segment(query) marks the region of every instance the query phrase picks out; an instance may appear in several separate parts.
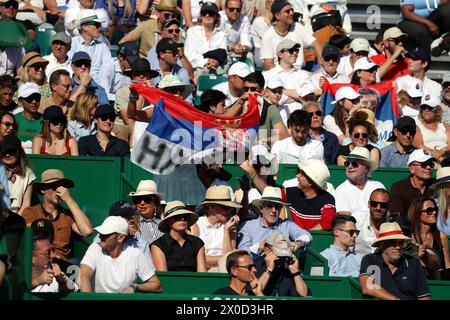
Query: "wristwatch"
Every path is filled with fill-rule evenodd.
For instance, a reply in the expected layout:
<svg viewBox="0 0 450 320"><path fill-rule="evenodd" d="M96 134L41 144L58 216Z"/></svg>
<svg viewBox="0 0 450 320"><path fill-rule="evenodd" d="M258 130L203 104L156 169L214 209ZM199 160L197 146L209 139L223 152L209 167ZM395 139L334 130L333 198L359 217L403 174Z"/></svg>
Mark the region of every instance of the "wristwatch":
<svg viewBox="0 0 450 320"><path fill-rule="evenodd" d="M291 273L291 277L294 278L297 276L301 276L301 272L299 271L298 271L294 273Z"/></svg>
<svg viewBox="0 0 450 320"><path fill-rule="evenodd" d="M137 283L133 283L131 286L134 290L135 293L139 292L138 284Z"/></svg>

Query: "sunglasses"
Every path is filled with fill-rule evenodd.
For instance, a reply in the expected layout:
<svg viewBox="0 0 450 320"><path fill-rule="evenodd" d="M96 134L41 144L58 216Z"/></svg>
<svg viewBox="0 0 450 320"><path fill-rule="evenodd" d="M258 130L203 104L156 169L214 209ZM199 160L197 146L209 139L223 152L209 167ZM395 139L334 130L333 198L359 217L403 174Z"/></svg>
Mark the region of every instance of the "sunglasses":
<svg viewBox="0 0 450 320"><path fill-rule="evenodd" d="M166 18L166 20L169 19L176 18L177 16L176 14L172 13L167 13L167 12L163 14L165 20Z"/></svg>
<svg viewBox="0 0 450 320"><path fill-rule="evenodd" d="M217 14L215 12L209 11L205 11L201 12L202 17L203 16L208 16L213 17Z"/></svg>
<svg viewBox="0 0 450 320"><path fill-rule="evenodd" d="M431 111L429 112L434 111L436 110L436 108L426 105L421 105L420 108L421 109L425 111Z"/></svg>
<svg viewBox="0 0 450 320"><path fill-rule="evenodd" d="M282 206L281 204L269 203L265 203L262 205L263 207L264 208L270 209L275 208L277 210L281 210Z"/></svg>
<svg viewBox="0 0 450 320"><path fill-rule="evenodd" d="M236 268L244 268L248 270L248 271L252 271L253 268L255 268L255 265L253 264L249 264L251 265L241 266L236 266Z"/></svg>
<svg viewBox="0 0 450 320"><path fill-rule="evenodd" d="M295 12L294 11L294 9L290 8L292 9L288 9L283 11L282 12L287 14Z"/></svg>
<svg viewBox="0 0 450 320"><path fill-rule="evenodd" d="M32 103L33 101L40 102L41 96L40 94L36 93L34 94L33 94L25 98L22 98L28 103Z"/></svg>
<svg viewBox="0 0 450 320"><path fill-rule="evenodd" d="M68 84L66 85L59 83L57 84L63 87L67 90L71 88L72 86L72 84Z"/></svg>
<svg viewBox="0 0 450 320"><path fill-rule="evenodd" d="M334 62L338 62L339 61L339 57L334 55L329 56L323 57L323 58L325 62L329 62L330 60Z"/></svg>
<svg viewBox="0 0 450 320"><path fill-rule="evenodd" d="M60 124L64 126L66 124L66 120L62 119L53 119L55 120L50 120L50 124L54 125L55 126L61 125Z"/></svg>
<svg viewBox="0 0 450 320"><path fill-rule="evenodd" d="M179 34L180 33L180 29L169 29L166 31L170 34L174 34L173 33Z"/></svg>
<svg viewBox="0 0 450 320"><path fill-rule="evenodd" d="M309 112L309 113L311 117L315 116L315 115L319 117L323 115L322 111L318 110L318 111Z"/></svg>
<svg viewBox="0 0 450 320"><path fill-rule="evenodd" d="M116 118L116 115L112 114L108 114L106 115L102 115L98 117L103 121L111 120L109 121L114 122Z"/></svg>
<svg viewBox="0 0 450 320"><path fill-rule="evenodd" d="M184 88L182 87L167 87L169 88L164 88L164 91L168 92L172 94L182 93L184 90Z"/></svg>
<svg viewBox="0 0 450 320"><path fill-rule="evenodd" d="M74 63L75 67L80 68L83 66L87 67L85 68L90 68L91 66L91 62L85 61L78 61Z"/></svg>
<svg viewBox="0 0 450 320"><path fill-rule="evenodd" d="M41 69L45 69L46 65L47 64L34 64L31 66L35 71L39 71Z"/></svg>
<svg viewBox="0 0 450 320"><path fill-rule="evenodd" d="M424 212L429 216L433 215L433 213L437 214L438 209L435 207L431 207L427 208L421 211Z"/></svg>
<svg viewBox="0 0 450 320"><path fill-rule="evenodd" d="M2 7L7 8L11 8L11 7L16 10L18 9L18 2L14 1L10 1L12 2L8 2L1 5Z"/></svg>
<svg viewBox="0 0 450 320"><path fill-rule="evenodd" d="M358 104L360 100L360 98L351 99L345 98L346 99L352 103L353 104Z"/></svg>
<svg viewBox="0 0 450 320"><path fill-rule="evenodd" d="M373 67L373 68L366 70L360 70L363 71L370 73L375 73L377 71L378 67Z"/></svg>
<svg viewBox="0 0 450 320"><path fill-rule="evenodd" d="M228 8L229 11L232 12L238 13L241 12L242 8Z"/></svg>
<svg viewBox="0 0 450 320"><path fill-rule="evenodd" d="M244 86L244 92L249 92L247 91L254 92L258 92L259 90L259 88L257 87L250 87Z"/></svg>
<svg viewBox="0 0 450 320"><path fill-rule="evenodd" d="M387 209L389 204L388 202L382 202L371 200L370 201L370 206L374 208L377 208L379 206L383 209Z"/></svg>
<svg viewBox="0 0 450 320"><path fill-rule="evenodd" d="M432 170L435 166L434 162L430 161L428 161L421 163L416 163L412 165L417 166L419 166L424 169L425 169L429 166Z"/></svg>
<svg viewBox="0 0 450 320"><path fill-rule="evenodd" d="M368 137L368 133L356 133L352 136L356 139L367 139Z"/></svg>
<svg viewBox="0 0 450 320"><path fill-rule="evenodd" d="M50 190L50 189L54 191L58 190L56 189L58 188L62 185L59 184L50 184L46 185L44 188L43 186L43 190Z"/></svg>
<svg viewBox="0 0 450 320"><path fill-rule="evenodd" d="M397 46L400 42L401 43L405 41L405 38L403 37L399 37L397 38L389 39L389 41L393 41Z"/></svg>
<svg viewBox="0 0 450 320"><path fill-rule="evenodd" d="M12 126L14 130L15 129L18 127L14 124L14 123L6 121L1 121L2 124L8 128Z"/></svg>
<svg viewBox="0 0 450 320"><path fill-rule="evenodd" d="M299 48L293 48L289 49L285 49L281 52L285 53L283 52L289 52L289 54L294 54L294 53L298 54L299 52Z"/></svg>
<svg viewBox="0 0 450 320"><path fill-rule="evenodd" d="M350 161L345 161L344 164L345 167L349 167L350 165L354 168L358 168L359 165L358 162L353 162L355 161L349 162Z"/></svg>
<svg viewBox="0 0 450 320"><path fill-rule="evenodd" d="M404 248L405 244L405 241L403 240L388 240L390 241L385 241L386 245L389 247L397 247Z"/></svg>
<svg viewBox="0 0 450 320"><path fill-rule="evenodd" d="M174 56L178 55L179 53L178 52L174 52L169 50L163 52L169 54L170 54Z"/></svg>
<svg viewBox="0 0 450 320"><path fill-rule="evenodd" d="M416 134L416 130L410 129L403 129L398 131L403 135L406 135L408 133L412 136L414 136Z"/></svg>
<svg viewBox="0 0 450 320"><path fill-rule="evenodd" d="M132 201L134 205L142 203L143 200L145 204L149 204L154 203L154 199L152 197L146 196L143 196L139 197L133 197Z"/></svg>
<svg viewBox="0 0 450 320"><path fill-rule="evenodd" d="M184 221L182 220L187 221L188 219L188 214L180 214L182 215L177 215L173 217L175 221Z"/></svg>
<svg viewBox="0 0 450 320"><path fill-rule="evenodd" d="M347 230L343 229L339 229L337 230L343 231L349 234L350 237L354 237L352 236L356 234L356 236L358 236L360 232L360 230L355 229Z"/></svg>

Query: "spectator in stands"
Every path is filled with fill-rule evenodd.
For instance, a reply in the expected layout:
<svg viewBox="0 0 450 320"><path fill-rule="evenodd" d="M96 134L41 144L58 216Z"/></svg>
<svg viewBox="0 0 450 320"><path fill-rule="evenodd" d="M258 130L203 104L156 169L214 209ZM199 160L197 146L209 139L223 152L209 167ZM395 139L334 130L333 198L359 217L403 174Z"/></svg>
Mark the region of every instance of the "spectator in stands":
<svg viewBox="0 0 450 320"><path fill-rule="evenodd" d="M22 215L29 227L34 220L40 218L44 218L52 221L53 226L56 231L54 241L55 251L58 258L67 260L72 256L72 233L76 233L83 237L89 236L93 230L90 222L88 218L75 201L70 193L69 188L75 187L73 181L64 177L63 171L55 169L48 169L41 174L41 181L34 184L35 190L43 194L43 203L24 209ZM61 207L64 202L68 209Z"/></svg>
<svg viewBox="0 0 450 320"><path fill-rule="evenodd" d="M396 182L392 184L390 194L391 192L391 201L389 211L392 214L399 214L406 217L410 204L413 199L421 196L425 196L429 197L433 195L433 190L428 188L436 181L432 177L432 173L433 171L435 158L430 154L422 149L417 149L410 154L407 165L411 175L405 179Z"/></svg>
<svg viewBox="0 0 450 320"><path fill-rule="evenodd" d="M292 252L290 242L284 234L277 232L272 232L264 241L264 255L255 259L255 265L257 272L258 280L261 286L261 290L265 296L308 296L308 288L299 269L299 262L297 258Z"/></svg>
<svg viewBox="0 0 450 320"><path fill-rule="evenodd" d="M350 47L351 39L346 35L342 33L338 33L333 35L329 38L328 44L337 47L339 50L340 56L343 57L348 56L350 53Z"/></svg>
<svg viewBox="0 0 450 320"><path fill-rule="evenodd" d="M158 84L159 88L177 97L187 101L191 101L192 96L191 95L194 90L194 85L190 84L186 84L180 80L180 79L177 75L167 74L161 80Z"/></svg>
<svg viewBox="0 0 450 320"><path fill-rule="evenodd" d="M255 17L251 25L250 30L250 34L254 48L254 59L256 67L261 68L263 67L262 60L260 57L260 52L262 44L262 39L264 34L268 31L271 26L273 16L271 10L271 6L274 0L264 0L264 7L263 11L259 16Z"/></svg>
<svg viewBox="0 0 450 320"><path fill-rule="evenodd" d="M3 19L7 18L10 19L15 19L17 14L17 11L19 6L19 2L14 0L3 0L0 5L0 17Z"/></svg>
<svg viewBox="0 0 450 320"><path fill-rule="evenodd" d="M91 66L91 57L87 53L82 51L78 51L73 54L71 67L73 71L72 84L73 82L72 96L71 94L70 100L75 101L79 94L86 92L88 92L98 97L99 103L102 104L108 104L109 102L105 89L99 85L92 78L90 74Z"/></svg>
<svg viewBox="0 0 450 320"><path fill-rule="evenodd" d="M68 55L72 60L72 64L75 64L74 54L81 51L89 55L91 62L90 75L97 83L101 83L100 76L101 75L100 70L104 68L114 68L114 63L112 59L111 53L107 44L98 40L101 35L101 24L103 21L99 19L95 11L91 9L81 11L79 19L79 29L80 35L73 37L70 52L69 50Z"/></svg>
<svg viewBox="0 0 450 320"><path fill-rule="evenodd" d="M410 256L403 253L403 249L410 239L404 235L398 223L385 222L381 225L378 238L371 246L378 248L375 253L364 256L362 260L359 280L363 294L386 300L402 300L404 299L431 300L431 294L427 282L425 274L418 260ZM397 281L397 279L407 279L403 281ZM374 267L377 272L373 275Z"/></svg>
<svg viewBox="0 0 450 320"><path fill-rule="evenodd" d="M158 228L159 223L161 222L162 208L161 202L164 198L164 194L158 192L156 183L152 180L141 180L138 185L136 191L128 193L132 199L133 207L139 214L139 231L136 235L139 239L143 239L144 242L150 244L162 236L163 234Z"/></svg>
<svg viewBox="0 0 450 320"><path fill-rule="evenodd" d="M0 112L0 135L4 137L4 136L9 135L17 135L18 125L17 121L13 114L9 112L5 111L1 111L3 112Z"/></svg>
<svg viewBox="0 0 450 320"><path fill-rule="evenodd" d="M50 106L44 111L43 118L44 121L42 127L41 132L33 138L32 149L33 154L69 155L78 155L78 145L76 139L70 136L67 127L67 119L63 112L59 106L53 105L55 106Z"/></svg>
<svg viewBox="0 0 450 320"><path fill-rule="evenodd" d="M36 177L35 176L24 151L21 146L21 141L14 135L10 134L5 136L4 136L1 145L2 162L6 170L8 178L8 188L10 193L11 203L11 211L15 212L21 215L25 208L29 207L31 205L32 193L32 184Z"/></svg>
<svg viewBox="0 0 450 320"><path fill-rule="evenodd" d="M313 73L310 79L312 84L315 89L321 89L324 83L324 78L330 83L342 83L349 82L345 75L338 72L338 66L340 62L341 56L339 50L336 46L330 45L325 45L322 52L322 57L319 69Z"/></svg>
<svg viewBox="0 0 450 320"><path fill-rule="evenodd" d="M408 158L415 149L412 144L414 137L416 133L416 125L414 119L408 116L402 116L398 121L394 128L393 133L395 137L395 141L391 144L381 149L381 160L380 167L384 167L405 168L407 167Z"/></svg>
<svg viewBox="0 0 450 320"><path fill-rule="evenodd" d="M219 295L255 296L263 296L261 285L256 275L256 268L251 255L246 251L240 250L230 254L227 258L226 263L226 268L231 279L229 286L221 288L215 291L214 294Z"/></svg>
<svg viewBox="0 0 450 320"><path fill-rule="evenodd" d="M39 53L34 51L31 51L22 57L23 72L19 83L19 87L22 83L30 82L34 83L38 85L40 94L44 98L50 97L51 91L49 85L47 81L45 71L47 66L49 62L41 57Z"/></svg>
<svg viewBox="0 0 450 320"><path fill-rule="evenodd" d="M397 87L397 91L400 91L404 86L406 81L407 81L412 77L422 81L423 85L421 88L424 96L429 95L439 96L441 92L441 85L437 82L431 79L426 76L426 72L430 69L431 65L431 57L430 52L428 48L423 48L417 47L412 50L408 51L405 55L409 59L407 63L409 75L398 77L396 80Z"/></svg>
<svg viewBox="0 0 450 320"><path fill-rule="evenodd" d="M51 74L49 81L50 88L52 93L48 98L42 100L39 107L39 112L44 113L45 109L51 106L55 105L61 108L64 114L68 115L70 110L73 105L73 101L69 100L72 90L73 85L71 80L70 73L63 69L59 69Z"/></svg>
<svg viewBox="0 0 450 320"><path fill-rule="evenodd" d="M204 58L203 54L210 50L221 48L227 50L227 35L219 29L220 21L220 17L218 8L216 4L211 2L205 2L202 6L200 12L199 24L188 29L185 41L185 55L191 63L193 68L204 67L208 69L207 62L208 64L208 59Z"/></svg>
<svg viewBox="0 0 450 320"><path fill-rule="evenodd" d="M18 92L18 100L19 104L23 109L23 111L15 115L18 125L17 135L22 142L22 145L26 153L31 153L32 140L41 130L43 121L42 116L38 111L41 98L38 85L31 82L20 85Z"/></svg>
<svg viewBox="0 0 450 320"><path fill-rule="evenodd" d="M345 159L344 165L346 169L346 173L347 179L336 188L335 196L336 202L336 212L339 214L346 214L354 216L357 221L364 218L369 215L369 209L367 205L371 194L377 188L385 188L381 182L370 179L371 172L376 169L376 165L370 158L370 151L364 147L355 147Z"/></svg>
<svg viewBox="0 0 450 320"><path fill-rule="evenodd" d="M287 126L288 120L293 111L301 109L301 105L296 102L290 103L286 103L287 100L291 100L287 96L283 96L284 85L279 78L274 76L275 77L269 77L268 81L266 82L266 86L262 94L269 103L278 107L280 112L281 117L284 125Z"/></svg>
<svg viewBox="0 0 450 320"><path fill-rule="evenodd" d="M207 0L209 1L189 0L186 0L182 1L182 14L185 20L185 24L187 28L190 28L194 26L199 24L201 21L201 8L204 3L208 2L215 3L218 7L222 7L220 5L220 1L213 1Z"/></svg>
<svg viewBox="0 0 450 320"><path fill-rule="evenodd" d="M377 169L380 163L380 150L370 143L376 143L377 139L377 132L374 125L375 115L371 110L365 109L359 109L359 111L355 112L348 121L349 135L352 143L339 147L339 155L337 159L337 165L343 166L345 161L345 157L354 150L355 147L363 147L370 151L370 158Z"/></svg>
<svg viewBox="0 0 450 320"><path fill-rule="evenodd" d="M95 111L94 116L94 122L96 126L97 132L88 136L81 137L78 142L80 155L103 156L114 156L123 158L130 155L130 150L128 142L111 135L116 117L114 109L111 105L99 105Z"/></svg>
<svg viewBox="0 0 450 320"><path fill-rule="evenodd" d="M226 106L228 107L235 103L243 94L244 80L251 72L249 67L246 63L242 62L236 62L229 67L228 74L228 81L215 85L212 89L220 91L225 94L227 98L225 102Z"/></svg>
<svg viewBox="0 0 450 320"><path fill-rule="evenodd" d="M200 67L196 69L196 74L198 78L203 75L211 76L218 75L226 75L232 61L231 59L228 59L227 51L222 48L218 48L213 50L208 51L203 54L203 57L208 59L208 61L205 65L205 67ZM200 80L194 79L198 83Z"/></svg>
<svg viewBox="0 0 450 320"><path fill-rule="evenodd" d="M0 111L17 112L19 107L13 99L18 87L16 80L11 76L7 74L0 75Z"/></svg>
<svg viewBox="0 0 450 320"><path fill-rule="evenodd" d="M80 265L80 290L83 292L100 292L123 293L148 292L162 292L163 289L159 280L155 273L155 268L152 262L137 248L125 245L129 232L129 227L127 221L123 218L119 216L108 216L101 225L95 228L100 235L100 243L94 243L90 245L83 258Z"/></svg>
<svg viewBox="0 0 450 320"><path fill-rule="evenodd" d="M303 110L295 110L290 116L288 122L288 126L291 136L275 142L271 149L271 158L274 159L276 169L281 164L296 164L298 163L303 164L311 160L323 160L324 148L321 142L311 138L308 133L311 125L311 117L309 113Z"/></svg>
<svg viewBox="0 0 450 320"><path fill-rule="evenodd" d="M440 1L430 5L429 3L417 0L409 0L401 2L401 12L402 20L398 25L400 29L409 34L416 45L429 49L431 44L434 39L447 32L450 31L450 25L448 22L450 19L450 10L446 1Z"/></svg>
<svg viewBox="0 0 450 320"><path fill-rule="evenodd" d="M437 178L434 184L429 188L435 191L435 195L437 195L437 199L439 203L439 210L437 220L437 226L439 230L450 236L450 220L448 212L449 200L448 181L450 181L450 167L442 167L437 171L436 178Z"/></svg>
<svg viewBox="0 0 450 320"><path fill-rule="evenodd" d="M324 126L326 130L331 132L335 134L339 140L339 144L344 144L345 139L349 137L349 134L347 125L347 121L350 117L354 113L359 109L358 106L360 95L351 87L342 87L337 90L335 97L335 101L331 103L336 105L335 106L331 114L326 115L324 119Z"/></svg>
<svg viewBox="0 0 450 320"><path fill-rule="evenodd" d="M324 150L324 162L328 165L336 164L338 154L339 142L337 137L334 133L330 132L323 128L324 116L320 106L317 102L308 102L303 105L303 109L310 114L311 118L311 124L309 134L309 138L322 142Z"/></svg>
<svg viewBox="0 0 450 320"><path fill-rule="evenodd" d="M152 14L158 18L156 19L149 19L138 24L137 27L132 30L128 33L119 41L119 45L125 42L134 41L139 40L140 44L139 54L141 58L145 58L151 48L155 47L161 33L163 22L167 20L177 18L178 13L177 4L175 0L161 0L159 3L154 5Z"/></svg>
<svg viewBox="0 0 450 320"><path fill-rule="evenodd" d="M422 90L423 84L421 80L408 76L403 76L405 77L400 77L396 80L405 79L399 82L401 89L397 91L397 94L400 114L403 116L408 116L412 117L417 124L419 121L419 117L421 100L423 96L423 92Z"/></svg>
<svg viewBox="0 0 450 320"><path fill-rule="evenodd" d="M72 38L80 35L79 30L80 27L79 22L81 12L85 10L92 9L97 16L100 21L101 19L101 29L104 33L108 32L110 22L108 13L107 13L104 1L90 0L78 0L70 1L68 8L65 12L64 17L64 25L66 33ZM106 41L103 38L102 41Z"/></svg>
<svg viewBox="0 0 450 320"><path fill-rule="evenodd" d="M204 242L206 257L206 269L215 271L218 266L218 261L221 256L232 250L236 249L237 229L239 222L239 218L235 211L243 206L231 200L231 196L229 188L225 186L211 186L206 191L205 199L201 204L204 215L200 216L196 223L191 228L192 234L198 237Z"/></svg>
<svg viewBox="0 0 450 320"><path fill-rule="evenodd" d="M370 45L367 39L361 38L354 38L350 44L349 55L341 57L337 70L337 74L338 73L346 77L345 83L350 83L354 69L354 66L357 60L364 57L368 57L370 49Z"/></svg>
<svg viewBox="0 0 450 320"><path fill-rule="evenodd" d="M440 104L443 111L443 117L442 122L445 123L450 124L450 73L446 73L444 76L442 83L441 98L441 104Z"/></svg>
<svg viewBox="0 0 450 320"><path fill-rule="evenodd" d="M96 133L96 129L94 121L95 112L98 105L98 100L96 96L87 92L80 94L77 98L74 105L71 109L69 117L68 128L69 134L73 137L78 141L81 137Z"/></svg>
<svg viewBox="0 0 450 320"><path fill-rule="evenodd" d="M198 217L194 212L187 210L183 202L179 201L172 201L166 204L164 212L164 217L158 227L160 231L165 233L164 235L153 242L150 247L152 257L157 271L181 271L202 272L206 272L206 263L204 242L199 238L186 231L197 221Z"/></svg>
<svg viewBox="0 0 450 320"><path fill-rule="evenodd" d="M331 228L333 235L333 244L328 248L319 253L327 259L329 268L329 276L348 277L358 277L362 258L363 256L354 251L355 242L360 232L356 227L356 220L353 216L345 215L337 215L333 220Z"/></svg>
<svg viewBox="0 0 450 320"><path fill-rule="evenodd" d="M109 101L116 101L116 91L123 86L128 86L131 82L130 75L132 63L139 57L139 44L135 41L132 42L128 42L122 43L117 53L117 58L113 58L114 67L108 68L103 68L100 70L99 81L99 85L104 88L107 93Z"/></svg>
<svg viewBox="0 0 450 320"><path fill-rule="evenodd" d="M450 255L447 234L441 231L437 228L437 217L439 209L434 199L425 197L420 197L413 200L408 210L408 219L411 224L411 241L416 246L418 257L422 266L424 267L427 273L427 278L432 279L439 280L439 270L450 269Z"/></svg>
<svg viewBox="0 0 450 320"><path fill-rule="evenodd" d="M227 49L229 56L239 58L239 60L245 59L252 48L250 33L250 23L249 19L246 15L241 13L243 2L242 0L225 0L225 6L222 11L219 12L220 18L220 24L219 29L227 35L226 43L227 41Z"/></svg>
<svg viewBox="0 0 450 320"><path fill-rule="evenodd" d="M390 204L390 196L389 192L382 188L379 188L374 190L370 196L368 204L370 214L364 218L357 221L356 226L360 233L356 239L354 250L359 254L364 255L373 253L375 249L372 246L378 237L381 224L386 222L389 204Z"/></svg>
<svg viewBox="0 0 450 320"><path fill-rule="evenodd" d="M109 0L105 2L106 7L110 20L110 25L109 34L112 36L115 32L126 33L131 31L136 25L136 7L137 1L133 0L126 0L121 3Z"/></svg>
<svg viewBox="0 0 450 320"><path fill-rule="evenodd" d="M251 252L255 257L262 253L264 242L268 235L276 231L281 232L293 242L294 252L301 246L305 246L309 244L312 239L311 234L298 226L293 222L289 220L280 220L280 212L287 203L283 201L280 188L266 186L263 190L261 198L253 201L253 204L258 207L261 213L261 218L250 220L243 223L239 230L238 237L238 248ZM254 175L252 180L257 179L261 179Z"/></svg>
<svg viewBox="0 0 450 320"><path fill-rule="evenodd" d="M260 57L263 61L263 66L264 70L268 70L274 67L277 63L276 58L277 56L276 49L279 42L284 39L290 39L295 43L299 43L302 49L310 47L314 49L314 53L316 57L317 61L321 61L322 53L322 46L317 41L315 37L303 26L299 23L294 22L294 11L290 3L285 0L275 0L271 7L271 11L273 15L272 22L275 22L267 31L262 38ZM304 60L303 50L301 50L298 55L295 65L296 67L301 68L303 64Z"/></svg>
<svg viewBox="0 0 450 320"><path fill-rule="evenodd" d="M359 85L364 87L373 84L377 83L377 74L380 68L377 64L373 63L369 58L363 57L355 61L353 73L350 83L353 84Z"/></svg>
<svg viewBox="0 0 450 320"><path fill-rule="evenodd" d="M204 112L212 114L223 115L226 109L225 101L227 97L220 91L211 89L208 89L201 95L200 100L200 104L199 109Z"/></svg>
<svg viewBox="0 0 450 320"><path fill-rule="evenodd" d="M161 39L168 39L180 44L178 48L178 55L177 64L181 67L187 71L190 79L194 79L194 70L190 62L184 54L184 47L181 43L181 36L180 38L181 28L180 30L181 25L179 20L172 18L164 21L161 27ZM148 52L147 59L150 63L151 69L159 70L159 62L158 55L156 51L156 46L153 46Z"/></svg>
<svg viewBox="0 0 450 320"><path fill-rule="evenodd" d="M433 155L434 158L439 162L445 158L446 151L450 149L450 125L442 123L442 109L439 105L440 101L439 97L427 95L422 98L420 107L419 120L417 123L417 132L414 138L413 143L414 147L418 148L422 148Z"/></svg>
<svg viewBox="0 0 450 320"><path fill-rule="evenodd" d="M41 231L35 233L33 236L32 272L31 281L31 291L37 293L59 292L61 293L78 291L79 289L76 283L69 279L67 275L62 272L58 264L53 263L52 260L55 256L54 249L50 234Z"/></svg>
<svg viewBox="0 0 450 320"><path fill-rule="evenodd" d="M407 34L402 32L398 27L391 27L385 31L383 35L384 51L377 55L371 57L372 61L376 64L380 66L380 76L381 80L394 80L399 77L408 74L408 67L407 62L409 61L403 57L406 51L404 45Z"/></svg>
<svg viewBox="0 0 450 320"><path fill-rule="evenodd" d="M54 34L51 39L51 45L52 53L48 55L43 57L45 60L50 61L45 70L46 74L46 77L50 79L51 75L57 70L63 69L69 73L69 77L71 77L73 72L70 66L71 65L71 61L68 56L68 53L71 47L71 37L62 31Z"/></svg>

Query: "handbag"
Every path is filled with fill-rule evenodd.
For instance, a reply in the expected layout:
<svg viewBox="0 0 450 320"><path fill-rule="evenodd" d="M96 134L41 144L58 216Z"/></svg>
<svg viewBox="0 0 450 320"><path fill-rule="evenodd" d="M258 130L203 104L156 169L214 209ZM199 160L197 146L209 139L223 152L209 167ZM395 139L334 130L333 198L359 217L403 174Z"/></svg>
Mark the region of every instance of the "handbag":
<svg viewBox="0 0 450 320"><path fill-rule="evenodd" d="M313 32L317 31L326 26L329 25L337 27L342 27L342 18L340 12L337 10L330 10L332 11L321 13L316 15L311 18L311 24Z"/></svg>

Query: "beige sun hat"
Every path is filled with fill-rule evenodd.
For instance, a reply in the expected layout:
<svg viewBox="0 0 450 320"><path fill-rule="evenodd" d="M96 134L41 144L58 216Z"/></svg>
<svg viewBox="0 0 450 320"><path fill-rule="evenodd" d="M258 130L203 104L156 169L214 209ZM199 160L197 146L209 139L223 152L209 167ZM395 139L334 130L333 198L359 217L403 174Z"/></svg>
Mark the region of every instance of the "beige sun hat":
<svg viewBox="0 0 450 320"><path fill-rule="evenodd" d="M131 197L141 196L150 195L154 195L158 196L160 200L163 200L165 196L163 193L158 193L157 191L157 187L156 183L152 180L141 180L135 192L130 192L129 195Z"/></svg>
<svg viewBox="0 0 450 320"><path fill-rule="evenodd" d="M209 204L217 204L230 207L237 208L242 208L242 206L231 199L230 189L228 187L224 186L211 186L213 187L209 187L206 191L205 199L204 200L200 205Z"/></svg>
<svg viewBox="0 0 450 320"><path fill-rule="evenodd" d="M258 206L262 205L263 202L273 202L278 203L284 205L290 205L290 203L288 203L284 202L282 198L281 189L277 187L267 186L264 190L260 199L256 199L252 201L252 205Z"/></svg>
<svg viewBox="0 0 450 320"><path fill-rule="evenodd" d="M378 167L376 163L372 160L370 158L370 152L367 148L363 147L356 146L349 154L348 156L344 157L345 160L352 159L362 160L363 161L370 165L371 170L369 171L371 172L377 169Z"/></svg>
<svg viewBox="0 0 450 320"><path fill-rule="evenodd" d="M436 173L436 179L434 183L428 188L433 189L434 189L443 184L450 183L450 167L442 167L438 169Z"/></svg>
<svg viewBox="0 0 450 320"><path fill-rule="evenodd" d="M55 169L49 169L41 173L41 181L39 182L34 183L34 187L36 190L40 190L44 188L50 184L56 183L66 188L70 188L74 187L74 183L72 180L65 178L64 174L61 170Z"/></svg>
<svg viewBox="0 0 450 320"><path fill-rule="evenodd" d="M403 234L403 232L400 226L397 222L386 222L381 224L379 233L378 238L372 245L372 247L377 247L381 241L392 240L401 240L410 241L411 239Z"/></svg>
<svg viewBox="0 0 450 320"><path fill-rule="evenodd" d="M164 216L161 222L159 223L158 228L161 232L167 233L170 231L170 227L167 222L169 218L179 215L184 215L188 214L189 216L187 222L189 227L196 223L198 219L198 215L191 211L186 209L185 204L181 201L176 200L167 203L164 212Z"/></svg>
<svg viewBox="0 0 450 320"><path fill-rule="evenodd" d="M324 162L320 160L312 160L302 164L298 163L299 169L303 171L309 178L311 180L317 185L320 189L328 192L327 182L329 181L330 177L330 173L328 168Z"/></svg>

